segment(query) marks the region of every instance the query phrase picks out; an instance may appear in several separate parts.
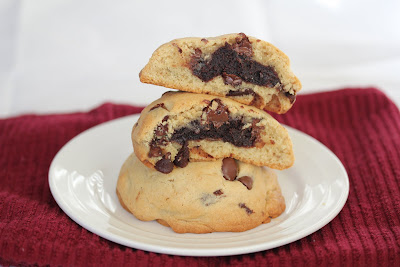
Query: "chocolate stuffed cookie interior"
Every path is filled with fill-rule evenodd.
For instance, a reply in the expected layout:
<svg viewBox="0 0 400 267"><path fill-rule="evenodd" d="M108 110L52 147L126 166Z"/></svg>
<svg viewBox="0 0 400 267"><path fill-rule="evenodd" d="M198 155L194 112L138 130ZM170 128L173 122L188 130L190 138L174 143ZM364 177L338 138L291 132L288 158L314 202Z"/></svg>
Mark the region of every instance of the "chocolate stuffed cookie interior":
<svg viewBox="0 0 400 267"><path fill-rule="evenodd" d="M295 100L297 91L301 90L301 85L299 81L290 70L289 60L285 54L267 42L239 33L206 39L196 38L184 38L175 40L159 48L154 54L148 65L143 69L140 75L141 81L192 92L205 93L232 98L242 103L255 106L261 109L272 111L278 113L284 113L291 107Z"/></svg>
<svg viewBox="0 0 400 267"><path fill-rule="evenodd" d="M193 106L176 114L165 112L153 126L145 129L153 129L144 134L144 130L138 125L134 127L132 137L136 155L147 165L163 173L169 173L176 167L185 168L189 161L211 161L222 158L230 157L259 166L267 166L278 169L284 169L290 167L293 163L293 156L292 145L287 132L278 122L265 112L252 110L243 105L229 106L233 101L226 99L214 98L209 100L205 99L198 105ZM159 103L148 108L147 117L157 109L166 109ZM145 121L146 117L140 118Z"/></svg>

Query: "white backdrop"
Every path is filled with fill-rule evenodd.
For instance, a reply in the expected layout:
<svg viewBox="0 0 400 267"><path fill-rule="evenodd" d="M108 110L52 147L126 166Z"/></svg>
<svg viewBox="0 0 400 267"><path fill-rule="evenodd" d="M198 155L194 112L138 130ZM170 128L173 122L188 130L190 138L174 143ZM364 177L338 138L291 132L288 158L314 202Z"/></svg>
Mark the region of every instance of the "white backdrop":
<svg viewBox="0 0 400 267"><path fill-rule="evenodd" d="M375 0L286 0L221 1L213 0L191 1L177 0L157 1L133 0L107 1L86 0L82 1L62 0L0 0L0 117L13 116L30 112L36 113L86 111L106 101L110 102L144 105L158 98L166 89L140 83L138 73L158 46L175 38L191 36L209 37L227 33L240 32L266 40L277 46L290 57L293 70L303 83L301 94L324 90L338 89L344 86L377 86L387 93L396 103L400 104L400 1L394 0L379 1Z"/></svg>

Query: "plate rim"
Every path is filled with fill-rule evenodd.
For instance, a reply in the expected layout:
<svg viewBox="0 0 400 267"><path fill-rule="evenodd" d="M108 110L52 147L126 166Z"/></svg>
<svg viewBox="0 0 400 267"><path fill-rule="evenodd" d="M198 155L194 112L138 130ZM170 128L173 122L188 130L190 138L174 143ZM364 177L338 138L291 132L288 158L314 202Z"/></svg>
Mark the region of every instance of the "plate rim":
<svg viewBox="0 0 400 267"><path fill-rule="evenodd" d="M344 186L340 196L333 210L325 215L323 219L307 228L303 228L294 234L284 238L267 242L258 244L248 244L244 247L214 248L210 249L206 248L185 248L167 247L160 245L141 242L116 235L102 230L102 228L95 228L81 220L69 208L64 199L57 193L56 184L52 176L57 160L68 147L72 143L83 135L89 134L101 127L116 123L123 123L121 121L139 118L140 114L132 114L104 122L87 129L70 139L55 155L50 165L48 173L48 181L50 190L53 197L57 204L66 215L76 223L87 230L99 236L115 243L123 245L127 247L158 253L182 256L201 256L205 257L220 256L227 256L238 255L257 252L267 250L285 245L296 241L306 237L311 234L323 228L337 216L343 208L347 201L350 189L349 179L348 174L344 166L338 157L331 150L318 140L307 134L293 127L281 124L286 128L316 144L322 146L329 155L335 161L343 175Z"/></svg>

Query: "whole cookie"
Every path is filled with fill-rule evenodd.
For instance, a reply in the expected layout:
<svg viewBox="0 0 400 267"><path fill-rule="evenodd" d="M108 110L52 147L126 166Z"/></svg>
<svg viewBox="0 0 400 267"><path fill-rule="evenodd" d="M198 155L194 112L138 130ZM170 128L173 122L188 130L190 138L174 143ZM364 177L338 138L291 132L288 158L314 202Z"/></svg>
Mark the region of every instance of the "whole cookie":
<svg viewBox="0 0 400 267"><path fill-rule="evenodd" d="M169 173L176 167L185 167L190 161L211 161L222 158L230 157L259 166L266 166L276 169L284 169L292 166L294 159L291 140L285 128L266 112L237 102L230 99L208 95L183 92L168 92L145 108L132 131L132 140L135 153L139 159L149 167L154 168L163 173Z"/></svg>
<svg viewBox="0 0 400 267"><path fill-rule="evenodd" d="M176 169L167 176L144 166L133 153L126 161L121 169L117 185L117 194L123 207L134 215L137 219L145 221L156 220L163 225L171 227L174 232L182 233L236 232L249 230L261 224L270 222L271 218L279 216L285 210L285 202L275 175L272 170L247 164L239 161L221 160L210 162L191 162L186 168ZM231 175L227 177L227 172Z"/></svg>
<svg viewBox="0 0 400 267"><path fill-rule="evenodd" d="M288 111L295 101L297 92L301 90L301 83L291 70L289 58L280 50L268 42L240 33L241 34L231 34L210 38L184 38L174 40L159 47L153 54L147 65L143 68L139 75L142 82L190 92L202 93L231 98L241 103L254 106L261 109L278 113L284 113Z"/></svg>

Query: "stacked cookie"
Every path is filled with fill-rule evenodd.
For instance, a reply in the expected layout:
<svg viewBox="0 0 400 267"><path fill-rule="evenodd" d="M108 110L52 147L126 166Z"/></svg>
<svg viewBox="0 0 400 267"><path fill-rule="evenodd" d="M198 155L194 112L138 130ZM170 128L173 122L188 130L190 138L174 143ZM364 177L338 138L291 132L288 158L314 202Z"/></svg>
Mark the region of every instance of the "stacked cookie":
<svg viewBox="0 0 400 267"><path fill-rule="evenodd" d="M287 56L269 43L241 34L223 35L215 38L186 38L174 40L158 48L140 74L141 81L180 90L176 92L168 92L145 108L132 131L133 153L122 166L117 186L117 193L122 205L139 219L146 221L155 220L179 233L203 233L221 231L243 231L251 229L280 215L285 210L285 203L273 169L286 169L293 165L294 159L291 140L285 128L265 111L285 113L293 104L301 85L291 71Z"/></svg>

